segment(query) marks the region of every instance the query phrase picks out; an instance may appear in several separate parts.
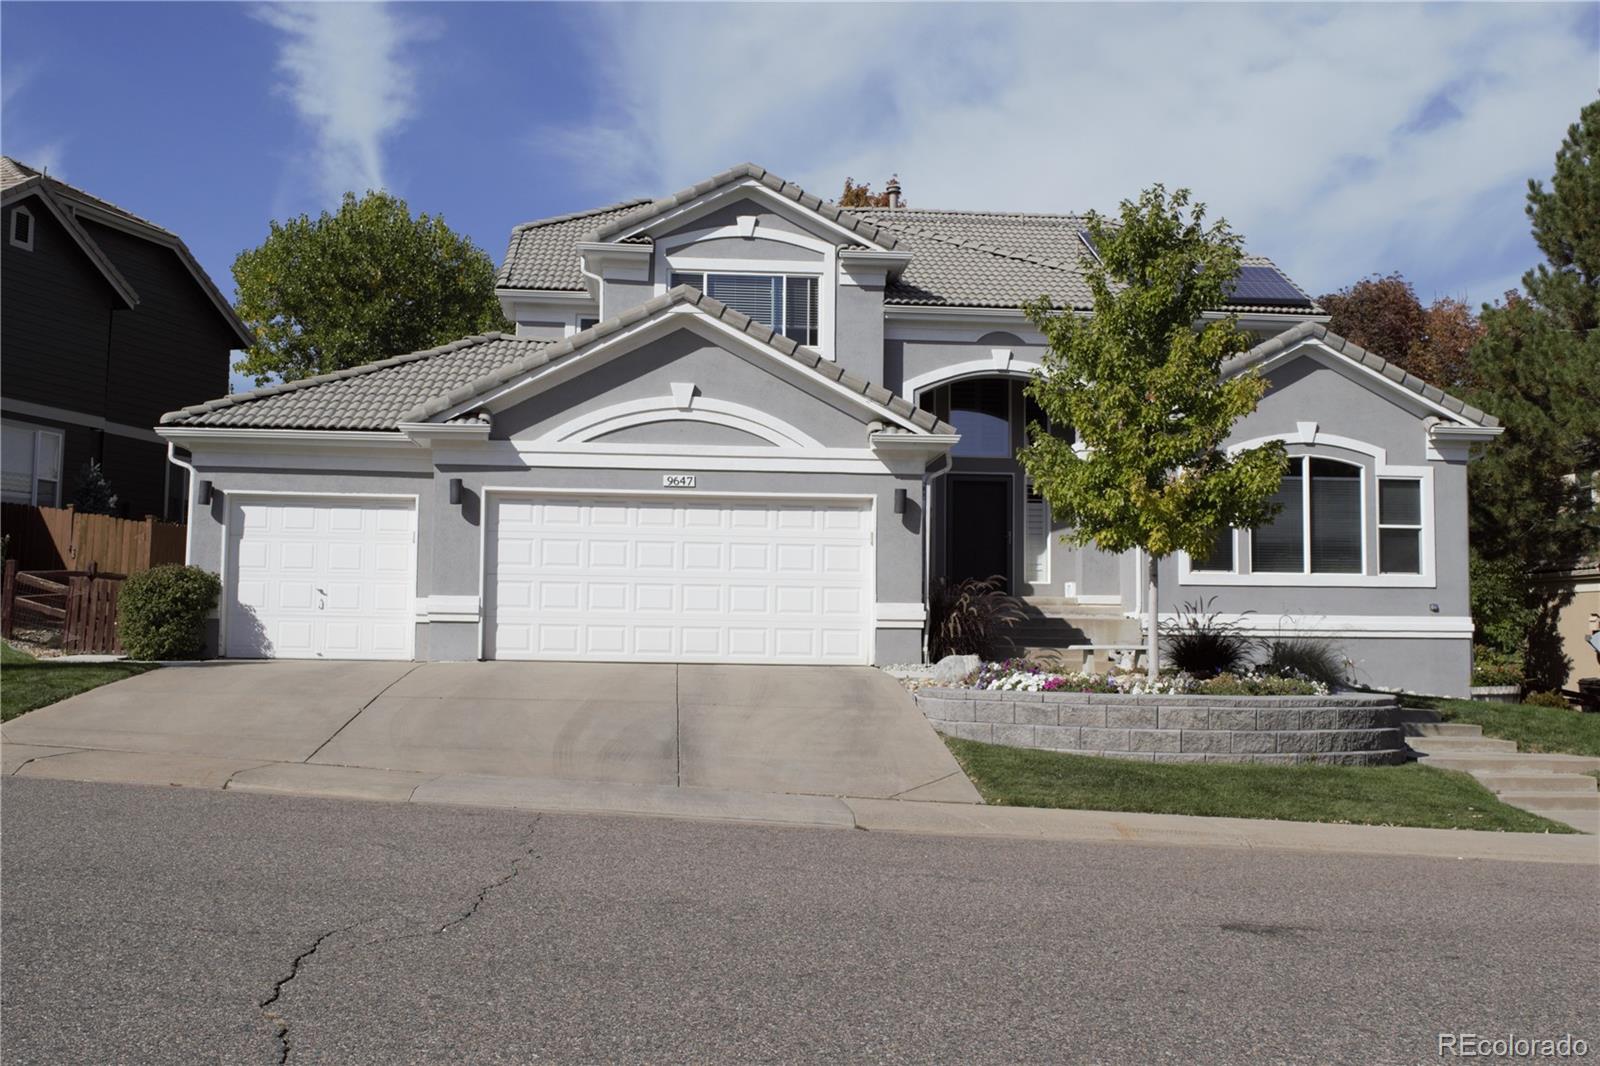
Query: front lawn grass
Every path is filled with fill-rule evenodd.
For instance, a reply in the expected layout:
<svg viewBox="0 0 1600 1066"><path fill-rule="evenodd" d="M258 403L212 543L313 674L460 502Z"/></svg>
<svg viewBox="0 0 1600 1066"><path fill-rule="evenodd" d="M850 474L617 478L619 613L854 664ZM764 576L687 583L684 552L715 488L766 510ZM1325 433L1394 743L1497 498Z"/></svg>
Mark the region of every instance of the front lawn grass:
<svg viewBox="0 0 1600 1066"><path fill-rule="evenodd" d="M1406 696L1401 699L1405 706L1435 710L1444 721L1480 725L1485 736L1515 741L1523 752L1560 753L1600 757L1600 715L1568 709L1518 704L1500 704L1438 697Z"/></svg>
<svg viewBox="0 0 1600 1066"><path fill-rule="evenodd" d="M22 714L105 684L137 675L157 667L153 664L125 662L95 663L67 663L38 660L0 640L0 721L8 721Z"/></svg>
<svg viewBox="0 0 1600 1066"><path fill-rule="evenodd" d="M1416 765L1357 767L1324 765L1198 764L1151 763L1001 746L946 737L945 741L988 804L1338 823L1531 832L1571 833L1570 827L1502 803L1468 775Z"/></svg>

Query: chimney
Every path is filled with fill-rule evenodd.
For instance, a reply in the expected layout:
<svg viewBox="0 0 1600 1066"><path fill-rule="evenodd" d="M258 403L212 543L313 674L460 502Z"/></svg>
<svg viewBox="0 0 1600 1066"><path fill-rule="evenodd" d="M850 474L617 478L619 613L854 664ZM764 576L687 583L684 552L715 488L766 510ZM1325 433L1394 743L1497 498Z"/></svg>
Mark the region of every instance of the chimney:
<svg viewBox="0 0 1600 1066"><path fill-rule="evenodd" d="M899 208L901 205L901 187L898 181L897 175L892 175L884 188L888 198L888 206L891 208Z"/></svg>

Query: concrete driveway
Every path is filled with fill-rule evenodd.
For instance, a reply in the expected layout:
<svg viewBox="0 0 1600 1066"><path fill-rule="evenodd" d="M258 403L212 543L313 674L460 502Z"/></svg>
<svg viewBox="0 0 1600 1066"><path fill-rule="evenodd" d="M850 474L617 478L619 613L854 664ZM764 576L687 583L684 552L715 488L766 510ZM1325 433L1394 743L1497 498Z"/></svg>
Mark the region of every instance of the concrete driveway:
<svg viewBox="0 0 1600 1066"><path fill-rule="evenodd" d="M119 752L216 757L220 773L234 762L301 763L442 774L471 774L775 793L979 802L979 796L896 681L872 668L623 664L271 662L209 662L158 670L40 709L4 725L0 738L23 753L95 749L103 763Z"/></svg>

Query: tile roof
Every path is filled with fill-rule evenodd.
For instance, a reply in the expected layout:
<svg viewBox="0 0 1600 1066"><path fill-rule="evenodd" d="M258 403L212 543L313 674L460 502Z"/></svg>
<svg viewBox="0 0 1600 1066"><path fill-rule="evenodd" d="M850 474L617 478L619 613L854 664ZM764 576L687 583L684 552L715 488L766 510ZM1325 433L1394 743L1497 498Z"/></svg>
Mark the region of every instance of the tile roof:
<svg viewBox="0 0 1600 1066"><path fill-rule="evenodd" d="M114 204L7 156L0 156L0 192L6 192L35 181L69 204L76 212L81 209L89 220L128 229L140 236L170 248L179 258L239 339L241 347L247 347L255 341L254 335L239 317L229 302L177 234Z"/></svg>
<svg viewBox="0 0 1600 1066"><path fill-rule="evenodd" d="M912 254L911 263L886 290L885 303L901 305L1013 308L1044 295L1060 306L1089 310L1093 299L1085 276L1094 259L1078 233L1088 225L1083 215L897 208L843 208L820 200L756 165L746 162L661 200L637 200L525 224L514 231L498 280L502 287L582 291L585 287L578 266L577 243L608 240L671 209L734 182L755 179L806 208L839 223L873 244ZM1307 293L1294 286L1305 298L1305 308L1239 303L1227 305L1233 311L1290 314L1321 311ZM1277 267L1264 256L1246 255L1244 265ZM649 242L647 235L620 237L624 242ZM840 249L864 249L864 243L845 241Z"/></svg>
<svg viewBox="0 0 1600 1066"><path fill-rule="evenodd" d="M428 421L483 396L536 369L565 358L602 339L681 304L689 304L917 426L922 431L947 434L956 430L886 389L842 370L833 362L687 286L681 286L560 342L494 334L472 337L445 346L199 404L162 416L163 425L318 430L397 430L401 423ZM447 420L456 423L475 420L476 413L469 410Z"/></svg>
<svg viewBox="0 0 1600 1066"><path fill-rule="evenodd" d="M212 427L326 430L396 430L403 414L421 399L445 393L478 379L491 370L523 358L553 342L492 333L460 340L440 347L391 358L353 368L224 397L165 414L161 424Z"/></svg>
<svg viewBox="0 0 1600 1066"><path fill-rule="evenodd" d="M1352 361L1378 373L1397 384L1449 410L1465 422L1484 427L1496 427L1501 424L1497 418L1471 405L1334 333L1321 323L1304 322L1256 346L1223 364L1222 372L1225 376L1237 373L1257 363L1294 347L1307 339L1318 341Z"/></svg>
<svg viewBox="0 0 1600 1066"><path fill-rule="evenodd" d="M581 291L586 288L579 267L576 245L591 228L610 219L623 216L650 202L646 199L636 199L588 211L572 213L522 224L513 229L504 262L497 275L497 286L512 288Z"/></svg>
<svg viewBox="0 0 1600 1066"><path fill-rule="evenodd" d="M994 307L1015 307L1045 295L1059 306L1092 310L1092 295L1085 276L1095 260L1078 232L1088 227L1086 218L1080 215L894 208L849 208L848 212L867 219L901 237L900 248L913 252L911 263L885 293L886 304ZM1295 286L1307 302L1304 309L1270 305L1228 304L1230 310L1275 313L1320 312L1311 297ZM1276 267L1267 257L1246 254L1242 265Z"/></svg>
<svg viewBox="0 0 1600 1066"><path fill-rule="evenodd" d="M518 377L561 360L604 338L661 314L678 304L688 304L765 344L798 363L908 421L924 431L943 434L957 431L951 426L886 389L846 371L830 360L689 286L678 286L599 324L492 369L478 379L446 392L437 393L403 413L397 422L424 422L492 393Z"/></svg>

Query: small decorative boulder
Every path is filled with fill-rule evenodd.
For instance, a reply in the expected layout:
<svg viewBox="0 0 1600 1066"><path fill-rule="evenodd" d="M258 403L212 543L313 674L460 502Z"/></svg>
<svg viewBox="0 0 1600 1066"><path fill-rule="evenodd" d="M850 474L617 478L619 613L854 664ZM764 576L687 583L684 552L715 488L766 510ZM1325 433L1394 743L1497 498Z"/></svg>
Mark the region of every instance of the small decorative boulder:
<svg viewBox="0 0 1600 1066"><path fill-rule="evenodd" d="M937 683L950 684L960 681L979 669L982 660L976 655L949 655L940 660L934 667L930 675L931 679Z"/></svg>

